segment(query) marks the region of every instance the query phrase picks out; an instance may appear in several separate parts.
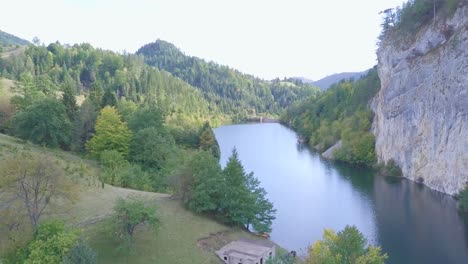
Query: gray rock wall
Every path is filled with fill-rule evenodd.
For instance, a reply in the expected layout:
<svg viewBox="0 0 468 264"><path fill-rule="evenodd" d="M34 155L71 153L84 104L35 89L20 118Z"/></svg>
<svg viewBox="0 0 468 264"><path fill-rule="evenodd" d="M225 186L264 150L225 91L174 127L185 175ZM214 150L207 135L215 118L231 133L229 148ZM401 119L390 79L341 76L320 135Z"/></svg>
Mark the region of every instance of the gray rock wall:
<svg viewBox="0 0 468 264"><path fill-rule="evenodd" d="M419 181L436 190L454 195L467 184L468 178L468 6L466 5L457 9L453 17L444 20L440 19L434 24L428 25L417 34L414 41L404 44L390 38L382 42L378 51L378 72L382 84L381 89L371 103L371 107L375 113L373 124L373 132L376 137L376 151L379 161L385 162L393 158L401 168L405 177Z"/></svg>

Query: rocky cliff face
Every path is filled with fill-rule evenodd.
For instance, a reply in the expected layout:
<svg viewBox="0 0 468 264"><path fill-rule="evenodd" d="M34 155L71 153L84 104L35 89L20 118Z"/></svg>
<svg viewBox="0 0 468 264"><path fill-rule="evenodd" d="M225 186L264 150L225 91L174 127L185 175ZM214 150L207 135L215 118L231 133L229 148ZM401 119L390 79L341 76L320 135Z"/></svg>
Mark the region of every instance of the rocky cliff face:
<svg viewBox="0 0 468 264"><path fill-rule="evenodd" d="M404 44L391 38L383 41L378 51L378 70L381 81L381 89L371 103L371 107L375 113L373 124L373 132L376 137L376 151L379 161L385 162L393 158L401 168L405 177L417 181L421 181L432 189L454 195L467 184L468 178L468 5L459 7L452 18L436 20L435 24L428 25L420 30L413 40Z"/></svg>

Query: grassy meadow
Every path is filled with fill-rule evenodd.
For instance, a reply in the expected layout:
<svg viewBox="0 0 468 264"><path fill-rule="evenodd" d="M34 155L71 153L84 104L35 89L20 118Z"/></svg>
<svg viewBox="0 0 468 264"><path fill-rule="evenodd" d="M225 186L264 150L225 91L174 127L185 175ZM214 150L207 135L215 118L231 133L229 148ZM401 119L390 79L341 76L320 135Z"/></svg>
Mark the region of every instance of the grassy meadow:
<svg viewBox="0 0 468 264"><path fill-rule="evenodd" d="M68 203L61 203L57 206L51 207L44 218L64 219L69 226L81 229L84 236L98 255L98 263L209 263L220 263L213 252L230 241L243 237L261 239L240 229L228 227L204 216L195 214L182 207L179 201L175 200L168 194L145 192L115 187L108 185L102 187L98 179L100 170L96 162L84 159L78 156L56 149L46 149L12 137L0 134L0 160L7 159L19 151L36 152L43 152L65 170L66 174L75 184L74 189L77 194L75 199ZM156 231L150 231L144 227L137 230L134 241L134 245L129 255L117 252L118 244L112 236L112 232L109 227L114 203L119 197L125 197L142 199L149 205L154 206L161 221L161 227ZM0 255L10 250L15 241L19 244L31 237L30 230L26 217L18 231L10 232L5 227L5 218L0 218Z"/></svg>

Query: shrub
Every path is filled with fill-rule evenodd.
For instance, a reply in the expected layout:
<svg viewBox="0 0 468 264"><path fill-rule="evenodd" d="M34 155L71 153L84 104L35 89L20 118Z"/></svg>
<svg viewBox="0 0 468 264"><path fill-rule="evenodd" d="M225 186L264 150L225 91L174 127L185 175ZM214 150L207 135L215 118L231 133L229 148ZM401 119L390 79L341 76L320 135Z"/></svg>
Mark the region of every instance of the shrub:
<svg viewBox="0 0 468 264"><path fill-rule="evenodd" d="M380 175L390 177L399 177L403 176L402 170L401 169L397 164L394 159L391 159L385 164L380 165L378 169Z"/></svg>
<svg viewBox="0 0 468 264"><path fill-rule="evenodd" d="M459 204L460 210L466 213L468 213L468 186L466 186L459 194Z"/></svg>

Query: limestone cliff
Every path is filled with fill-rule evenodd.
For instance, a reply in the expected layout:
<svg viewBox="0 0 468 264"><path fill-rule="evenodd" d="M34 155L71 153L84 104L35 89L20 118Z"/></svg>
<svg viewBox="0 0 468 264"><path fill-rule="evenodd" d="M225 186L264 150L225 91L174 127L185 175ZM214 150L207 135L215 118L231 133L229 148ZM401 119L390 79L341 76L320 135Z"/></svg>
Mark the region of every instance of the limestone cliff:
<svg viewBox="0 0 468 264"><path fill-rule="evenodd" d="M378 51L378 71L381 82L381 89L371 103L371 107L375 113L372 130L376 138L376 151L379 161L385 162L393 158L401 168L405 177L417 181L421 181L432 189L454 195L467 184L468 178L468 4L459 7L451 18L437 19L435 23L424 26L409 42L388 38L382 41Z"/></svg>

